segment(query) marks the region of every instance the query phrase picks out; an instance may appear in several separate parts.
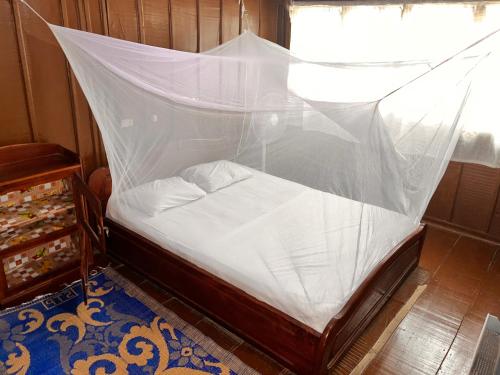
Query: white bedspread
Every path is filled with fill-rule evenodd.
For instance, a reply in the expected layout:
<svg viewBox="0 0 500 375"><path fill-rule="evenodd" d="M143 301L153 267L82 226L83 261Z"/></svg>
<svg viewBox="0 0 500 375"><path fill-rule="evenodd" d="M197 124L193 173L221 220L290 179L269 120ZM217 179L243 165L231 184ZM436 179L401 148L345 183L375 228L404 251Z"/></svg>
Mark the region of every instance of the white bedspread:
<svg viewBox="0 0 500 375"><path fill-rule="evenodd" d="M356 289L369 273L388 253L393 247L407 236L417 226L401 214L315 190L280 178L252 170L254 176L208 195L200 200L168 210L154 217L149 217L112 199L108 203L108 217L243 290L255 297L275 307L321 333L331 318L339 312ZM373 230L375 222L377 231Z"/></svg>

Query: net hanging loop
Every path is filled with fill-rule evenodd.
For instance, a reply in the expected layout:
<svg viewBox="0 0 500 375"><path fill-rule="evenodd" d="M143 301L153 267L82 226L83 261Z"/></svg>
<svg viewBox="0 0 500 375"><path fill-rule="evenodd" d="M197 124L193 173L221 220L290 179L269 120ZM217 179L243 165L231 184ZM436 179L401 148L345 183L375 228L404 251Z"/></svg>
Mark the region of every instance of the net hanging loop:
<svg viewBox="0 0 500 375"><path fill-rule="evenodd" d="M245 32L250 31L250 23L248 10L246 9L244 0L239 0L239 3L241 11L241 33Z"/></svg>

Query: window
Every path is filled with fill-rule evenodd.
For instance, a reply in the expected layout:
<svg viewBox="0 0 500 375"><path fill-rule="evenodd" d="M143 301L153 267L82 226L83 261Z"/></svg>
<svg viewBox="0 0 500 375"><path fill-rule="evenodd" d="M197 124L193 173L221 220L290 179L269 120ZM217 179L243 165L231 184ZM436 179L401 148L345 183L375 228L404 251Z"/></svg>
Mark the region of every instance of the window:
<svg viewBox="0 0 500 375"><path fill-rule="evenodd" d="M290 48L293 54L303 59L318 62L357 64L358 69L365 69L367 78L363 92L370 97L395 88L500 27L500 2L456 2L438 3L434 2L410 4L397 3L383 4L365 3L350 6L347 2L295 2L291 10L292 31ZM463 133L454 156L456 160L476 162L493 166L500 166L500 109L497 101L500 96L500 62L498 50L476 72L473 89L465 111ZM308 87L306 80L299 77L307 74L291 74L291 83L296 89L305 93L311 92L321 95L317 88ZM500 46L500 36L498 32L496 44ZM406 66L400 62L412 63ZM372 73L377 68L377 74Z"/></svg>

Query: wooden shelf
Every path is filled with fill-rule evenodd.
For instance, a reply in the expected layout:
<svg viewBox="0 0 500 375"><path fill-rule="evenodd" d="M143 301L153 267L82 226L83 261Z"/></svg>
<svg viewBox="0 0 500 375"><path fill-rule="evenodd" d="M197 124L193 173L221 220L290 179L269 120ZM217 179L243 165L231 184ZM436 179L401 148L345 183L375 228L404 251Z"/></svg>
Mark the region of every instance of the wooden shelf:
<svg viewBox="0 0 500 375"><path fill-rule="evenodd" d="M78 158L75 154L57 145L49 144L26 144L20 145L5 146L0 148L0 193L19 187L34 185L43 180L45 181L58 178L73 173L80 172L81 168Z"/></svg>
<svg viewBox="0 0 500 375"><path fill-rule="evenodd" d="M45 255L37 259L33 259L5 273L8 288L11 289L30 282L44 275L58 270L63 268L67 265L76 262L79 258L79 241L72 237L67 242L68 246L54 253Z"/></svg>
<svg viewBox="0 0 500 375"><path fill-rule="evenodd" d="M45 197L42 199L38 199L9 207L4 207L0 208L0 232L4 232L32 225L36 223L61 214L75 208L71 192L66 192L66 193Z"/></svg>
<svg viewBox="0 0 500 375"><path fill-rule="evenodd" d="M84 207L73 190L74 182L82 172L80 161L76 154L58 145L48 144L32 143L0 147L0 305L4 306L25 301L34 295L47 293L48 289L56 287L78 274L81 250L81 227L77 218L85 217Z"/></svg>
<svg viewBox="0 0 500 375"><path fill-rule="evenodd" d="M0 259L12 256L23 251L43 244L44 243L52 241L65 236L70 235L78 231L78 227L76 223L74 224L52 232L43 236L22 242L16 245L11 246L3 250L0 250Z"/></svg>
<svg viewBox="0 0 500 375"><path fill-rule="evenodd" d="M77 280L79 277L79 260L69 263L60 269L54 270L45 274L38 279L33 279L30 281L8 290L2 301L2 307L10 307L31 299L40 295L61 290L68 283Z"/></svg>

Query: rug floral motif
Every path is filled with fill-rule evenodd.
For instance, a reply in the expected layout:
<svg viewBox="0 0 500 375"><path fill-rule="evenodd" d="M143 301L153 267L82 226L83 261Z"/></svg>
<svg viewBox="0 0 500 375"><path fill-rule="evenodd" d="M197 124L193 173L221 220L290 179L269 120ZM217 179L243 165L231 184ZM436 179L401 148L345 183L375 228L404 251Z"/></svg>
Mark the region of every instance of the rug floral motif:
<svg viewBox="0 0 500 375"><path fill-rule="evenodd" d="M75 284L58 293L40 298L30 303L0 313L0 373L19 375L32 374L70 374L74 375L93 374L117 374L197 375L212 374L228 375L239 374L256 374L253 370L216 345L208 338L148 297L132 284L111 269L91 277L88 304L83 303L79 284Z"/></svg>

